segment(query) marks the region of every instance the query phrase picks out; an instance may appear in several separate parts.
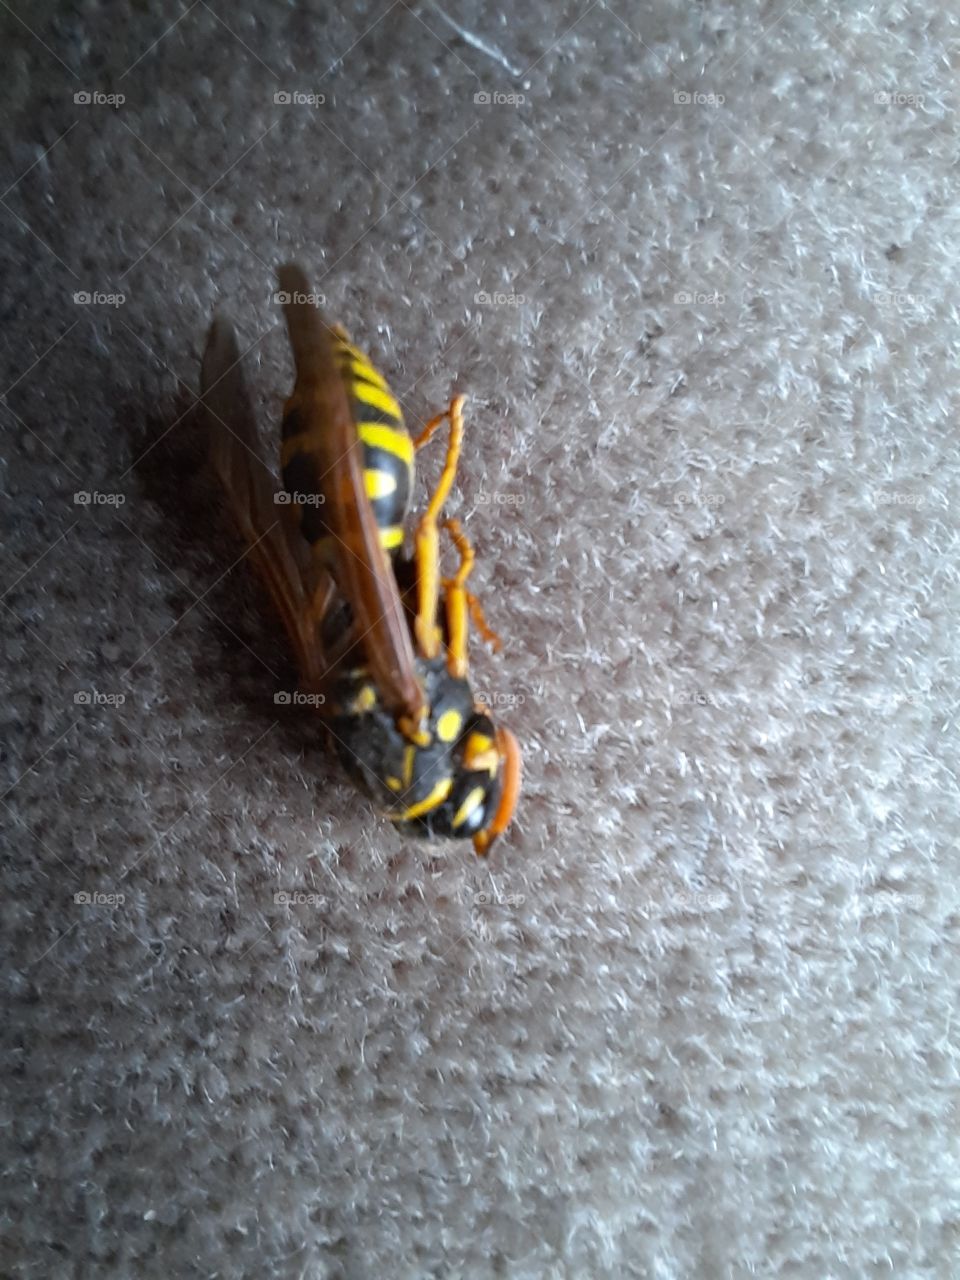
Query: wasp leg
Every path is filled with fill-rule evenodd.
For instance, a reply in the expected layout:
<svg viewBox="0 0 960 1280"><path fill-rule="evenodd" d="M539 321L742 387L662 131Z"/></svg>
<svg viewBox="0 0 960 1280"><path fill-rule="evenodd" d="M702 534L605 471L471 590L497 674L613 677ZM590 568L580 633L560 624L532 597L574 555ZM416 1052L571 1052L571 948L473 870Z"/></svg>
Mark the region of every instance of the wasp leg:
<svg viewBox="0 0 960 1280"><path fill-rule="evenodd" d="M440 653L441 635L436 618L440 586L438 517L452 487L462 446L463 434L462 407L465 399L462 395L454 398L447 411L429 424L414 443L417 448L425 444L444 418L449 419L450 431L446 456L441 476L428 506L417 526L414 539L417 582L417 612L414 624L414 632L421 651L427 659L435 658Z"/></svg>
<svg viewBox="0 0 960 1280"><path fill-rule="evenodd" d="M419 450L428 443L440 425L450 417L453 407L453 401L450 407L430 420L419 434L413 440L415 450ZM457 397L462 406L464 397Z"/></svg>
<svg viewBox="0 0 960 1280"><path fill-rule="evenodd" d="M488 626L480 603L476 596L466 590L466 581L474 567L475 553L458 520L452 518L444 521L444 526L449 532L460 555L460 565L455 576L444 580L448 636L448 670L453 677L465 678L468 670L468 612L483 639L496 650L501 646L500 637Z"/></svg>
<svg viewBox="0 0 960 1280"><path fill-rule="evenodd" d="M481 603L476 596L468 592L467 599L472 619L483 640L496 652L502 648L502 640L499 634L488 625Z"/></svg>
<svg viewBox="0 0 960 1280"><path fill-rule="evenodd" d="M450 533L460 556L460 564L455 577L444 580L448 638L447 665L449 673L456 678L465 678L468 670L468 595L465 584L474 566L475 554L457 519L447 519L443 525Z"/></svg>
<svg viewBox="0 0 960 1280"><path fill-rule="evenodd" d="M333 579L325 573L313 588L309 602L309 614L317 626L322 624L331 600L335 593L335 585Z"/></svg>

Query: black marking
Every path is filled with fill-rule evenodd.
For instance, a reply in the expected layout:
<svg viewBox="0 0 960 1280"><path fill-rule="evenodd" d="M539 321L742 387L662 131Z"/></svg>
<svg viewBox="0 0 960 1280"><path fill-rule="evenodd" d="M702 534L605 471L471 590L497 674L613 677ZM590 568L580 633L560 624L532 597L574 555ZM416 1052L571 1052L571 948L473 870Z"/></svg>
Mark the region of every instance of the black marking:
<svg viewBox="0 0 960 1280"><path fill-rule="evenodd" d="M495 738L496 729L490 717L483 711L472 716L467 727L469 731L479 733L492 739Z"/></svg>
<svg viewBox="0 0 960 1280"><path fill-rule="evenodd" d="M313 544L332 533L326 521L324 502L305 502L304 498L315 497L322 500L323 495L317 470L316 460L313 455L301 451L295 454L283 468L283 481L285 490L293 496L301 531L308 542Z"/></svg>
<svg viewBox="0 0 960 1280"><path fill-rule="evenodd" d="M282 439L286 440L300 434L303 428L302 420L302 416L299 409L295 407L289 410L284 416L282 422Z"/></svg>
<svg viewBox="0 0 960 1280"><path fill-rule="evenodd" d="M355 356L346 355L341 357L340 366L341 374L348 383L360 382L367 386L373 387L380 391L384 391L383 381L378 380L380 376L368 363ZM364 363L369 368L363 368Z"/></svg>
<svg viewBox="0 0 960 1280"><path fill-rule="evenodd" d="M381 408L369 404L353 397L351 401L351 408L356 422L378 424L389 426L403 430L403 423L400 417Z"/></svg>

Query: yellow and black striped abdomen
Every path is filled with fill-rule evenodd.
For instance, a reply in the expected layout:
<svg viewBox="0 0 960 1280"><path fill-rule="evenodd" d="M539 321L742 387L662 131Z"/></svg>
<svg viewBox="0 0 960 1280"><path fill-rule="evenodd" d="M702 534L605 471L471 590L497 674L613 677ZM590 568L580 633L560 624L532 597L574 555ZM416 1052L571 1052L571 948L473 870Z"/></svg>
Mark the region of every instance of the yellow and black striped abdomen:
<svg viewBox="0 0 960 1280"><path fill-rule="evenodd" d="M375 370L367 358L343 337L335 338L336 357L348 389L348 393L364 454L364 482L381 534L381 544L393 552L402 545L404 521L410 504L414 472L414 448L399 407L383 377Z"/></svg>
<svg viewBox="0 0 960 1280"><path fill-rule="evenodd" d="M402 546L404 522L412 495L414 472L414 448L399 407L383 377L373 368L368 359L337 331L334 337L335 358L345 385L352 415L363 450L365 487L380 533L381 546L393 554ZM299 509L301 531L311 544L321 543L329 534L323 511L321 482L315 452L305 438L299 413L295 405L284 415L282 461L284 486ZM320 503L310 503L309 494L321 495Z"/></svg>

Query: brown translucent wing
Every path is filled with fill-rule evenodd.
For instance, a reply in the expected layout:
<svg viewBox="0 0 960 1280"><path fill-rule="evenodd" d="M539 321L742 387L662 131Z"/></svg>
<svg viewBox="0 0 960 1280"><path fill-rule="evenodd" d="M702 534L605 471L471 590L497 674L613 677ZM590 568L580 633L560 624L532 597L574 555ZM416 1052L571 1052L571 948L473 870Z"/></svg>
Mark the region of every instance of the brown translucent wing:
<svg viewBox="0 0 960 1280"><path fill-rule="evenodd" d="M361 644L382 705L397 718L418 719L423 709L423 692L416 676L411 636L390 562L380 543L378 527L363 482L363 455L345 386L336 363L329 329L317 308L310 304L311 288L304 271L290 263L280 269L279 278L296 369L295 399L302 431L309 434L326 503L324 513L326 525L334 538L334 573L339 587L352 608L357 642Z"/></svg>
<svg viewBox="0 0 960 1280"><path fill-rule="evenodd" d="M249 548L248 553L284 624L295 652L303 689L317 692L322 688L327 669L318 635L323 609L335 590L331 579L312 566L309 549L297 530L291 528L284 516L285 508L276 504L275 495L281 487L258 451L253 411L244 382L241 359L232 326L220 316L212 323L203 357L201 377L202 396L211 433L211 462L227 494L232 514Z"/></svg>

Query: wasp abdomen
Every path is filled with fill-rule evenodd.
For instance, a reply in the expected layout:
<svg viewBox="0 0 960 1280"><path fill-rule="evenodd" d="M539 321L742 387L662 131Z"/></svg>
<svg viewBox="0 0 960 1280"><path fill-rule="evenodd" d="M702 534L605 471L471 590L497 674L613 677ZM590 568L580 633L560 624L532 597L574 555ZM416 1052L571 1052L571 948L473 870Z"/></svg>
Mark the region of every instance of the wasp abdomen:
<svg viewBox="0 0 960 1280"><path fill-rule="evenodd" d="M386 382L363 354L343 337L337 336L334 340L337 362L345 382L360 441L364 451L364 483L380 531L381 543L390 552L398 551L403 541L403 525L409 507L413 484L414 460L413 443L404 423L401 411Z"/></svg>
<svg viewBox="0 0 960 1280"><path fill-rule="evenodd" d="M351 411L363 451L364 484L380 534L381 545L393 555L402 547L404 523L411 500L414 471L414 447L399 406L387 384L362 353L341 336L335 334L333 342L338 369L344 381ZM290 404L283 418L282 474L286 492L298 511L300 527L307 540L322 554L332 532L324 516L323 478L318 463L320 452L317 442L311 438L312 430L323 430L319 422L316 427L306 426L297 403Z"/></svg>

